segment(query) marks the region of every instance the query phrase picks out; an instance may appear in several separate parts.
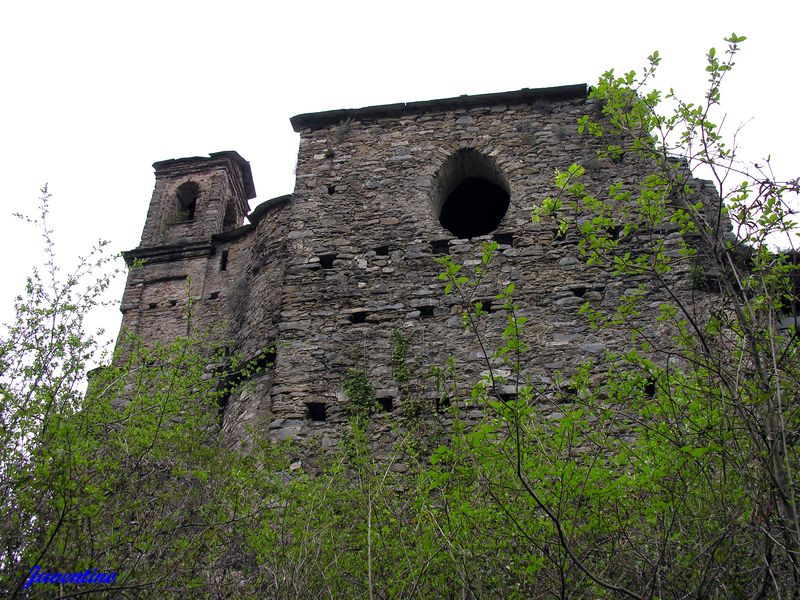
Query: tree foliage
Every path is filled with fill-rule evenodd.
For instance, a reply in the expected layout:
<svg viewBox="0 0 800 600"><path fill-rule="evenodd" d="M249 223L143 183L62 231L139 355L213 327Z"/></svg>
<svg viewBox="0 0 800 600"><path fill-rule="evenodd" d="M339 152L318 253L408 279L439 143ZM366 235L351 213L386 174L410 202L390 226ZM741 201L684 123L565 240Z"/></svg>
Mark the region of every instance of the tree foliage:
<svg viewBox="0 0 800 600"><path fill-rule="evenodd" d="M630 334L629 351L607 356L610 398L601 401L589 389L579 411L606 424L606 415L630 428L633 436L602 445L583 477L594 477L599 464L603 487L623 485L618 499L603 497L603 505L626 515L602 526L623 535L630 555L616 570L618 582L603 585L634 597L726 594L789 597L800 581L797 559L800 530L797 513L798 337L792 314L796 314L797 255L793 246L798 179L776 182L767 165L743 165L713 120L719 109L722 82L732 68L743 37L732 34L722 58L712 48L707 55L708 88L703 102L695 104L645 88L661 59L655 52L643 74L606 72L590 95L599 105L599 117L587 116L579 120L579 132L608 140L599 160L643 160L652 172L635 187L618 180L599 193L585 184L586 167L576 164L555 176L559 194L545 202L534 218L555 218L563 229L576 228L587 263L603 266L625 281L645 280L613 314L604 314L587 303L583 310L596 328L621 328ZM647 288L663 289L670 295L655 319L646 319ZM716 294L682 294L675 274ZM610 234L616 221L625 224L620 236ZM710 185L691 179L694 173L710 178ZM662 96L675 110L662 113ZM648 242L632 247L628 240L649 238ZM789 250L774 251L776 241ZM669 331L667 338L653 333Z"/></svg>

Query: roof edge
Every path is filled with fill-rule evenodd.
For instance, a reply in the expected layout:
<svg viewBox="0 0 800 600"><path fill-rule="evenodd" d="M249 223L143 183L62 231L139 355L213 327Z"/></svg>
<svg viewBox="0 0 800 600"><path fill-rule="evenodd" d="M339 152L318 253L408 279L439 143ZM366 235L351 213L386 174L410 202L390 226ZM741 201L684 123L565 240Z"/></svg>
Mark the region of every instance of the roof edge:
<svg viewBox="0 0 800 600"><path fill-rule="evenodd" d="M520 90L476 95L466 95L441 99L371 106L354 109L342 109L311 113L306 113L293 116L290 121L295 132L299 132L304 129L317 129L338 123L349 118L362 119L394 117L413 112L423 112L482 106L494 106L504 104L525 104L543 100L556 100L587 97L588 85L583 83L579 84L542 88L524 88Z"/></svg>
<svg viewBox="0 0 800 600"><path fill-rule="evenodd" d="M290 193L264 201L253 209L253 210L247 217L250 222L254 227L262 218L268 211L277 206L280 206L288 202L293 198L293 194Z"/></svg>
<svg viewBox="0 0 800 600"><path fill-rule="evenodd" d="M246 200L255 198L256 194L250 164L236 151L211 152L207 158L198 156L164 160L152 164L157 176L170 174L174 171L184 169L205 169L210 164L219 163L217 164L233 163L238 167Z"/></svg>

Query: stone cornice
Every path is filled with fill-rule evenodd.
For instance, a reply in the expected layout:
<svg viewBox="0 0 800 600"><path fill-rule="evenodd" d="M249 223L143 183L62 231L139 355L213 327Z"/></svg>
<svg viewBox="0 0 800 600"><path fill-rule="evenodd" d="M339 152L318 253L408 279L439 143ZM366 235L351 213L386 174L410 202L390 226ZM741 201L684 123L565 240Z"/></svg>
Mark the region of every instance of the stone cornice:
<svg viewBox="0 0 800 600"><path fill-rule="evenodd" d="M182 244L166 245L150 247L141 247L121 253L127 265L130 266L137 260L143 261L147 264L166 262L171 262L188 258L207 256L213 254L213 246L211 241L202 241L198 242L189 242Z"/></svg>
<svg viewBox="0 0 800 600"><path fill-rule="evenodd" d="M380 105L354 109L342 109L296 115L290 119L294 132L299 132L305 129L316 129L337 124L347 119L366 120L381 118L396 117L411 113L419 113L485 106L528 104L544 100L559 100L586 97L588 90L586 83L571 85L533 89L529 88L513 91L475 95L465 95L449 98L415 102Z"/></svg>

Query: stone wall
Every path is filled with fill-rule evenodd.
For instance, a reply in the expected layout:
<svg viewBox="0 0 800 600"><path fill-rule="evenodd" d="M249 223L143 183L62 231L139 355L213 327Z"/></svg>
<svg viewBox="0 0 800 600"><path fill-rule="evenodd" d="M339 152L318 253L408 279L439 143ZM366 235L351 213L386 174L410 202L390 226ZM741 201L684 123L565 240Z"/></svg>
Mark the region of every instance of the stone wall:
<svg viewBox="0 0 800 600"><path fill-rule="evenodd" d="M448 253L469 268L478 263L482 241L497 240L500 251L477 293L490 313L484 321L487 347L500 346L507 318L494 296L513 281L520 315L527 317L525 372L536 380L550 381L556 372L568 377L582 360L622 346L613 332L593 333L578 310L585 301L611 308L642 281L612 279L609 273L582 263L575 237L562 238L551 225L533 223L530 212L553 191L553 172L578 161L589 165L586 186L602 189L614 178L636 186L648 167L630 158L609 166L594 161L598 140L576 134L576 118L596 109L587 98L584 85L295 116L292 123L301 136L294 194L262 203L249 217L251 224L223 231L221 217L226 203L241 197L242 180L210 165L189 176L219 202L197 206L196 225L171 225L169 237L158 237L167 203L185 175L158 182L140 247L131 256L159 258L132 272L123 302L124 325L150 339L168 339L183 332L180 291L188 279L200 326L223 324L234 348L250 359L274 354L274 368L256 378L252 386L227 403L223 428L234 441L268 433L272 439L314 437L324 446L334 446L341 436L348 409L342 385L348 369L363 370L387 410L374 414L373 436L390 444L394 418L421 400L430 408L442 399L429 375L431 366L444 367L451 356L459 367L459 381L450 401L460 402L469 418L480 418L480 411L464 402L470 388L487 366L474 335L463 331L461 299L444 295L436 258ZM447 205L451 193L467 178L489 182L509 199L506 214L482 213L483 205ZM393 330L410 340L406 361L412 371L413 390L406 392L393 375ZM671 273L671 286L689 302L694 301L685 270ZM452 229L475 227L491 230L466 240L442 227L441 216ZM653 313L667 297L665 290L647 280ZM664 236L668 244L678 243L679 234L666 224L646 235ZM635 251L646 239L621 240ZM308 410L324 406L324 420ZM497 228L490 221L502 217Z"/></svg>

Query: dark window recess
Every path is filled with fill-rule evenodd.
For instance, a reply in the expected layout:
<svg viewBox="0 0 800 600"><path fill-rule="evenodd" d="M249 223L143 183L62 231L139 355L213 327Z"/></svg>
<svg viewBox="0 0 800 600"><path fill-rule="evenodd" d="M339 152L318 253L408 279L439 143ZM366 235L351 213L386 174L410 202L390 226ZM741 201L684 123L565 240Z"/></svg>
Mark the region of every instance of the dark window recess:
<svg viewBox="0 0 800 600"><path fill-rule="evenodd" d="M199 187L197 183L189 181L183 184L176 190L176 195L179 205L180 219L190 221L195 218L196 206L199 193Z"/></svg>
<svg viewBox="0 0 800 600"><path fill-rule="evenodd" d="M559 229L555 229L554 231L553 229L554 236L554 240L558 241L562 241L566 239L566 231L563 231Z"/></svg>
<svg viewBox="0 0 800 600"><path fill-rule="evenodd" d="M693 263L690 267L689 273L692 289L705 291L713 293L718 293L721 291L720 282L718 274L715 270L704 269L702 264L698 263Z"/></svg>
<svg viewBox="0 0 800 600"><path fill-rule="evenodd" d="M349 322L355 324L365 323L368 313L367 311L358 311L350 314L348 317Z"/></svg>
<svg viewBox="0 0 800 600"><path fill-rule="evenodd" d="M215 299L219 298L220 293L219 291L215 291L210 294L209 299Z"/></svg>
<svg viewBox="0 0 800 600"><path fill-rule="evenodd" d="M499 309L499 307L493 305L493 298L485 298L476 300L476 303L479 302L482 304L482 310L488 313L492 313Z"/></svg>
<svg viewBox="0 0 800 600"><path fill-rule="evenodd" d="M239 368L228 373L225 379L225 387L230 390L234 388L244 381L248 380L268 370L274 363L276 354L273 348L266 348L250 359L242 363ZM226 350L226 356L230 351Z"/></svg>
<svg viewBox="0 0 800 600"><path fill-rule="evenodd" d="M221 271L227 271L228 257L229 250L225 250L221 253L219 269Z"/></svg>
<svg viewBox="0 0 800 600"><path fill-rule="evenodd" d="M327 191L329 195L333 195L336 191L336 187L333 185L328 185L327 187Z"/></svg>
<svg viewBox="0 0 800 600"><path fill-rule="evenodd" d="M571 384L568 384L556 393L556 402L562 403L566 403L573 402L577 399L577 387Z"/></svg>
<svg viewBox="0 0 800 600"><path fill-rule="evenodd" d="M418 309L422 317L430 317L434 316L434 306L419 306Z"/></svg>
<svg viewBox="0 0 800 600"><path fill-rule="evenodd" d="M497 228L508 210L510 198L508 192L501 187L490 181L476 177L467 177L449 194L442 207L439 219L443 227L459 238L470 238L487 234Z"/></svg>
<svg viewBox="0 0 800 600"><path fill-rule="evenodd" d="M623 226L619 225L615 225L607 227L607 232L609 236L613 240L618 240L623 230Z"/></svg>
<svg viewBox="0 0 800 600"><path fill-rule="evenodd" d="M708 292L715 293L721 293L721 286L719 278L716 274L712 274L707 276L705 282L704 287Z"/></svg>
<svg viewBox="0 0 800 600"><path fill-rule="evenodd" d="M656 389L656 381L652 378L648 378L646 382L644 387L644 391L645 395L651 398L655 397Z"/></svg>
<svg viewBox="0 0 800 600"><path fill-rule="evenodd" d="M433 254L449 254L449 240L444 239L442 240L434 240L430 242L431 246L431 250Z"/></svg>
<svg viewBox="0 0 800 600"><path fill-rule="evenodd" d="M170 306L175 307L177 304L177 300L173 300L175 299L171 300L170 301Z"/></svg>
<svg viewBox="0 0 800 600"><path fill-rule="evenodd" d="M436 407L435 407L437 411L447 408L451 406L451 400L449 396L446 396L437 400L436 401Z"/></svg>
<svg viewBox="0 0 800 600"><path fill-rule="evenodd" d="M269 348L262 351L255 357L248 362L247 366L250 371L254 373L263 372L273 364L276 356L274 349Z"/></svg>
<svg viewBox="0 0 800 600"><path fill-rule="evenodd" d="M441 225L457 238L469 238L491 234L499 225L505 216L510 204L510 188L506 179L493 158L473 149L461 149L450 156L441 166L434 177L431 198L436 215Z"/></svg>
<svg viewBox="0 0 800 600"><path fill-rule="evenodd" d="M498 233L493 235L493 240L501 245L507 245L513 247L513 234L509 233Z"/></svg>
<svg viewBox="0 0 800 600"><path fill-rule="evenodd" d="M223 222L223 231L228 231L241 225L241 221L236 208L235 202L229 200L226 205Z"/></svg>
<svg viewBox="0 0 800 600"><path fill-rule="evenodd" d="M306 403L307 417L310 421L321 422L325 422L327 418L327 408L325 403L317 402L309 402L311 403Z"/></svg>
<svg viewBox="0 0 800 600"><path fill-rule="evenodd" d="M149 303L149 309L155 309L159 306L158 305L157 303Z"/></svg>
<svg viewBox="0 0 800 600"><path fill-rule="evenodd" d="M319 256L320 265L322 269L332 269L334 261L336 257L336 254L325 254Z"/></svg>
<svg viewBox="0 0 800 600"><path fill-rule="evenodd" d="M496 393L499 399L504 402L509 402L517 400L517 394L513 392L501 392Z"/></svg>
<svg viewBox="0 0 800 600"><path fill-rule="evenodd" d="M393 399L390 397L383 397L375 399L379 408L379 412L391 412L393 409Z"/></svg>
<svg viewBox="0 0 800 600"><path fill-rule="evenodd" d="M374 250L377 256L388 256L389 254L389 247L388 245L385 245L377 247Z"/></svg>
<svg viewBox="0 0 800 600"><path fill-rule="evenodd" d="M218 421L220 426L222 426L224 418L224 414L228 406L230 398L230 393L225 393L223 390L218 397L217 401L218 409Z"/></svg>
<svg viewBox="0 0 800 600"><path fill-rule="evenodd" d="M582 297L586 294L587 288L582 286L575 286L577 287L572 287L571 290L574 295L578 297Z"/></svg>

